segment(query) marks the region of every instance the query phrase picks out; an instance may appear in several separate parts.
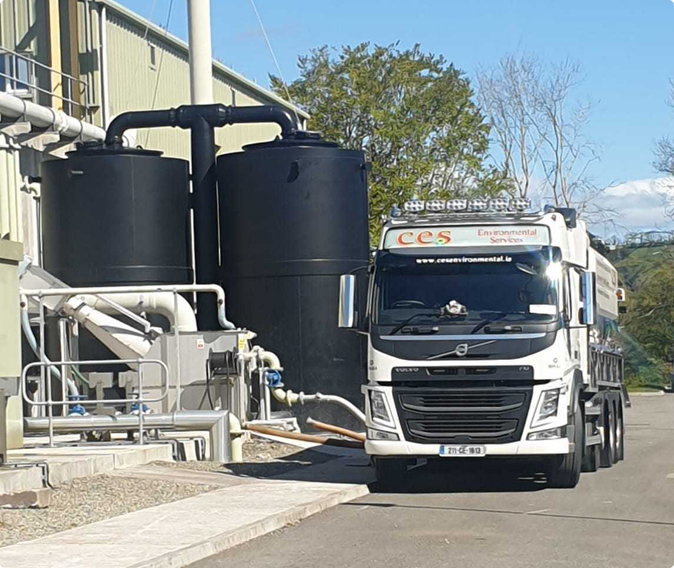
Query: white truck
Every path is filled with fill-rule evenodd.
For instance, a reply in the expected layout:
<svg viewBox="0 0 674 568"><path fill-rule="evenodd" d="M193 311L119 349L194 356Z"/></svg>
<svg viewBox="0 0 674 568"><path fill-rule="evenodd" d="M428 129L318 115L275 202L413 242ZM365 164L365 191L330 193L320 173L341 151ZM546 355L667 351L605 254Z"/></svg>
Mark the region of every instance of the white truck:
<svg viewBox="0 0 674 568"><path fill-rule="evenodd" d="M391 486L404 482L408 465L418 458L528 458L544 463L548 486L574 488L582 471L596 471L598 467L609 467L624 457L624 409L630 404L623 381L623 359L616 341L619 296L623 295L615 268L593 248L584 222L577 219L575 210L549 207L540 213L527 213L528 201L519 199L410 201L386 222L369 274L366 308L358 314L357 275L343 275L340 284L340 327L354 329L368 336L368 379L363 388L367 422L366 452L374 458L379 482Z"/></svg>

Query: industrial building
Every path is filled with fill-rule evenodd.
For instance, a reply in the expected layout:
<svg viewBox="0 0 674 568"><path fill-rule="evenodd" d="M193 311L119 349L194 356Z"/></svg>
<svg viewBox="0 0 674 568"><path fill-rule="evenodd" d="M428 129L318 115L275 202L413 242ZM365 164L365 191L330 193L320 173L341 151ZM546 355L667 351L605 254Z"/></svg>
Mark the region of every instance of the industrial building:
<svg viewBox="0 0 674 568"><path fill-rule="evenodd" d="M58 167L59 162L76 163L67 157L79 143L104 140L111 122L123 112L173 108L195 100L190 90L190 52L187 44L166 31L109 0L5 0L0 3L0 317L0 388L8 398L7 410L12 426L8 435L10 447L21 442L20 396L17 376L33 376L40 365L26 372L26 343L21 357L20 291L17 273L24 255L32 259L34 269L43 266L43 255L47 249L65 251L89 238L84 231L76 242L53 223L60 220L58 192L52 191L53 199L45 225L47 182L40 177L47 172L53 185L65 171L73 180L57 187L77 188L82 171ZM229 326L217 283L229 281L243 299L235 313L250 321L243 325L277 331L272 342L282 346L287 343L289 365L302 387L302 367L312 368L305 376L330 377L326 384L340 383L347 365L353 398L358 395L359 357L340 357L349 350L359 352L357 336L337 330L335 319L339 274L367 262L367 210L364 157L358 152L345 152L305 132L307 114L214 60L211 66L212 100L235 118L212 126L216 153L241 157L217 163L219 178L226 167L232 172L232 201L247 192L247 183L259 184L261 192L245 199L246 215L256 215L257 200L263 196L271 202L261 234L229 212L229 228L218 236L217 219L207 228L216 239L207 246L219 256L217 241L226 238L232 245L222 254L233 262L231 271L223 272L218 259L208 267L216 276L207 292L217 295L218 319L223 328ZM188 161L195 154L189 128L146 128L141 124L122 130L125 148L147 148L162 152L164 157L135 150L124 150L130 171L136 167L135 155L164 167L174 158L181 179L170 180L185 187L185 194L175 202L186 211L174 212L190 215ZM156 408L191 409L204 403L185 386L185 397L181 403L180 368L197 363L202 371L205 360L186 357L165 332L152 353L166 361L172 377L178 368L178 383L170 397L160 384L164 378L150 372L146 375L157 380L155 386L167 398ZM192 267L196 255L196 283L204 282L199 276L199 248L205 241L199 235L187 235L186 261L182 275L174 280L129 278L134 285L144 281L172 285L169 294L205 292L193 288ZM42 368L42 406L34 420L49 415L50 436L53 432L52 410L58 415L70 412L65 399L72 372L61 375L50 366L47 376L61 377L62 393L49 393L51 383ZM229 345L251 347L246 333L218 331L216 336L198 336L197 345L227 349ZM260 237L257 247L267 260L260 271L255 262L244 264L238 239ZM226 397L220 403L245 415L248 395L217 387L214 395ZM29 294L23 305L31 304L31 324L35 330L43 309L58 312L56 304ZM167 309L176 318L170 323L176 335L184 329L197 334L193 310L184 310L188 323L178 321L178 310ZM279 174L289 189L305 189L283 204L272 189ZM280 365L259 350L249 357L251 372ZM21 289L56 285L49 275L36 274L21 284ZM60 313L65 327L76 329L81 310ZM256 152L239 152L243 146L258 142L268 143L283 134L279 146L261 146ZM77 223L76 230L89 230L93 239L99 231L120 229ZM221 417L206 415L206 429L221 428ZM114 353L128 352L129 344L111 339ZM264 293L275 277L280 297ZM279 112L271 119L253 110L257 107ZM347 238L343 234L343 227L355 223L359 229ZM150 185L157 196L162 196L159 175ZM286 241L276 239L277 227L285 227ZM260 160L269 160L270 168L266 174L259 168ZM62 408L53 410L51 401L61 395ZM166 359L166 350L177 350L177 361ZM240 283L252 277L256 287L249 289ZM265 409L258 409L257 415L270 416L268 398ZM334 351L333 355L318 356L326 347ZM299 304L285 302L285 297L299 298ZM273 306L284 306L284 312L272 313ZM115 373L115 389L124 383ZM288 395L286 402L297 401L297 394ZM182 296L170 301L185 306ZM65 284L82 285L76 278ZM287 209L283 220L275 215ZM275 321L283 321L287 327L279 328ZM156 425L165 425L159 413ZM39 349L47 349L43 336ZM164 226L158 234L170 234ZM191 414L186 424L195 425ZM127 167L123 158L114 161ZM329 337L341 333L337 342ZM301 196L317 195L309 201ZM195 228L209 224L194 222ZM241 229L233 235L231 226ZM250 304L254 296L261 303ZM102 173L101 184L108 181ZM49 225L51 234L42 230ZM213 436L221 441L222 433Z"/></svg>

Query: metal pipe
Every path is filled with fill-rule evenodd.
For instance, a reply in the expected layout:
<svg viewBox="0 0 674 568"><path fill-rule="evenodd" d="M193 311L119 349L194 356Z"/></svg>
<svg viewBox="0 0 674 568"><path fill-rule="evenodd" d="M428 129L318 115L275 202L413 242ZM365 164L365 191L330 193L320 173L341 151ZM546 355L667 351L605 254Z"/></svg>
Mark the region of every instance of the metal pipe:
<svg viewBox="0 0 674 568"><path fill-rule="evenodd" d="M188 28L189 50L190 90L192 104L209 104L213 102L212 70L213 61L211 39L210 0L188 0Z"/></svg>
<svg viewBox="0 0 674 568"><path fill-rule="evenodd" d="M106 129L110 121L108 65L107 48L107 10L105 5L100 5L99 27L100 45L100 62L101 84L101 97L102 123Z"/></svg>
<svg viewBox="0 0 674 568"><path fill-rule="evenodd" d="M40 358L40 351L37 340L30 325L30 321L25 297L22 297L21 308L21 324L24 335L31 349L36 357ZM72 380L68 379L67 384L71 395L78 395L79 393L76 385ZM49 367L50 372L57 380L61 381L62 375L56 366L50 366ZM52 363L46 355L45 355L42 361L46 363Z"/></svg>
<svg viewBox="0 0 674 568"><path fill-rule="evenodd" d="M56 296L98 295L102 294L131 293L182 292L211 293L217 296L217 306L218 320L221 327L225 329L235 329L235 325L227 320L225 308L225 293L221 286L213 284L181 284L183 285L146 286L85 287L63 288L50 288L22 289L21 293L27 296L41 296L45 297Z"/></svg>
<svg viewBox="0 0 674 568"><path fill-rule="evenodd" d="M229 411L191 410L193 411L180 411L168 414L147 414L142 417L143 427L148 428L184 430L208 430L211 453L211 460L224 463L231 461L231 447L229 433ZM80 432L94 430L119 431L126 431L139 428L141 417L127 414L114 416L106 415L94 415L74 417L53 417L52 422L54 431L59 433L68 432ZM40 418L24 417L24 430L28 433L36 433L43 432L49 428L48 419Z"/></svg>
<svg viewBox="0 0 674 568"><path fill-rule="evenodd" d="M60 357L62 361L69 361L68 344L68 321L62 318L58 320L59 341L60 349ZM67 384L69 377L69 371L66 364L63 364L60 369L61 375L61 394L63 403L62 410L62 416L67 416L69 409L68 407Z"/></svg>
<svg viewBox="0 0 674 568"><path fill-rule="evenodd" d="M39 128L51 128L62 136L69 138L87 140L104 140L106 131L98 127L70 116L62 111L39 105L0 91L0 115L24 120Z"/></svg>

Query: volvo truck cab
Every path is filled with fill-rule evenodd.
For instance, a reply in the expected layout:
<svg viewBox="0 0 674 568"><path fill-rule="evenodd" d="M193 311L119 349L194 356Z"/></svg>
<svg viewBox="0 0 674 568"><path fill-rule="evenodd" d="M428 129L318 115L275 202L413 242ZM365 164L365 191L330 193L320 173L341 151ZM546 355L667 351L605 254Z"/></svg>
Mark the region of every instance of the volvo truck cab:
<svg viewBox="0 0 674 568"><path fill-rule="evenodd" d="M548 484L557 487L575 487L582 472L610 466L624 456L624 410L628 402L623 382L623 357L616 341L619 293L617 270L593 248L585 225L572 209L548 208L543 212L529 213L526 200L477 199L441 201L410 201L386 222L369 273L367 298L357 298L358 275L344 275L341 280L340 325L368 335L368 377L363 389L367 421L366 452L374 458L379 481L387 485L404 483L409 463L418 458L534 458L545 464Z"/></svg>

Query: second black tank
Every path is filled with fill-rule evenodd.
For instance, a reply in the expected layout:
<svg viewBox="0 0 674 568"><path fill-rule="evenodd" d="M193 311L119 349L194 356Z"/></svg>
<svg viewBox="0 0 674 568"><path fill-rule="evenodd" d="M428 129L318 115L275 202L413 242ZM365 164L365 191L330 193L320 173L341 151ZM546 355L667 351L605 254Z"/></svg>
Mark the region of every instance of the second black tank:
<svg viewBox="0 0 674 568"><path fill-rule="evenodd" d="M221 280L227 294L227 309L233 321L257 332L261 345L279 355L285 370L283 376L284 384L296 392L340 394L362 407L360 389L365 377L365 347L359 335L337 328L339 276L368 265L368 217L365 158L362 152L342 149L335 145L301 133L296 137L248 146L241 152L219 156L218 163L221 244ZM312 416L344 422L347 418L340 408L327 405L311 409Z"/></svg>

